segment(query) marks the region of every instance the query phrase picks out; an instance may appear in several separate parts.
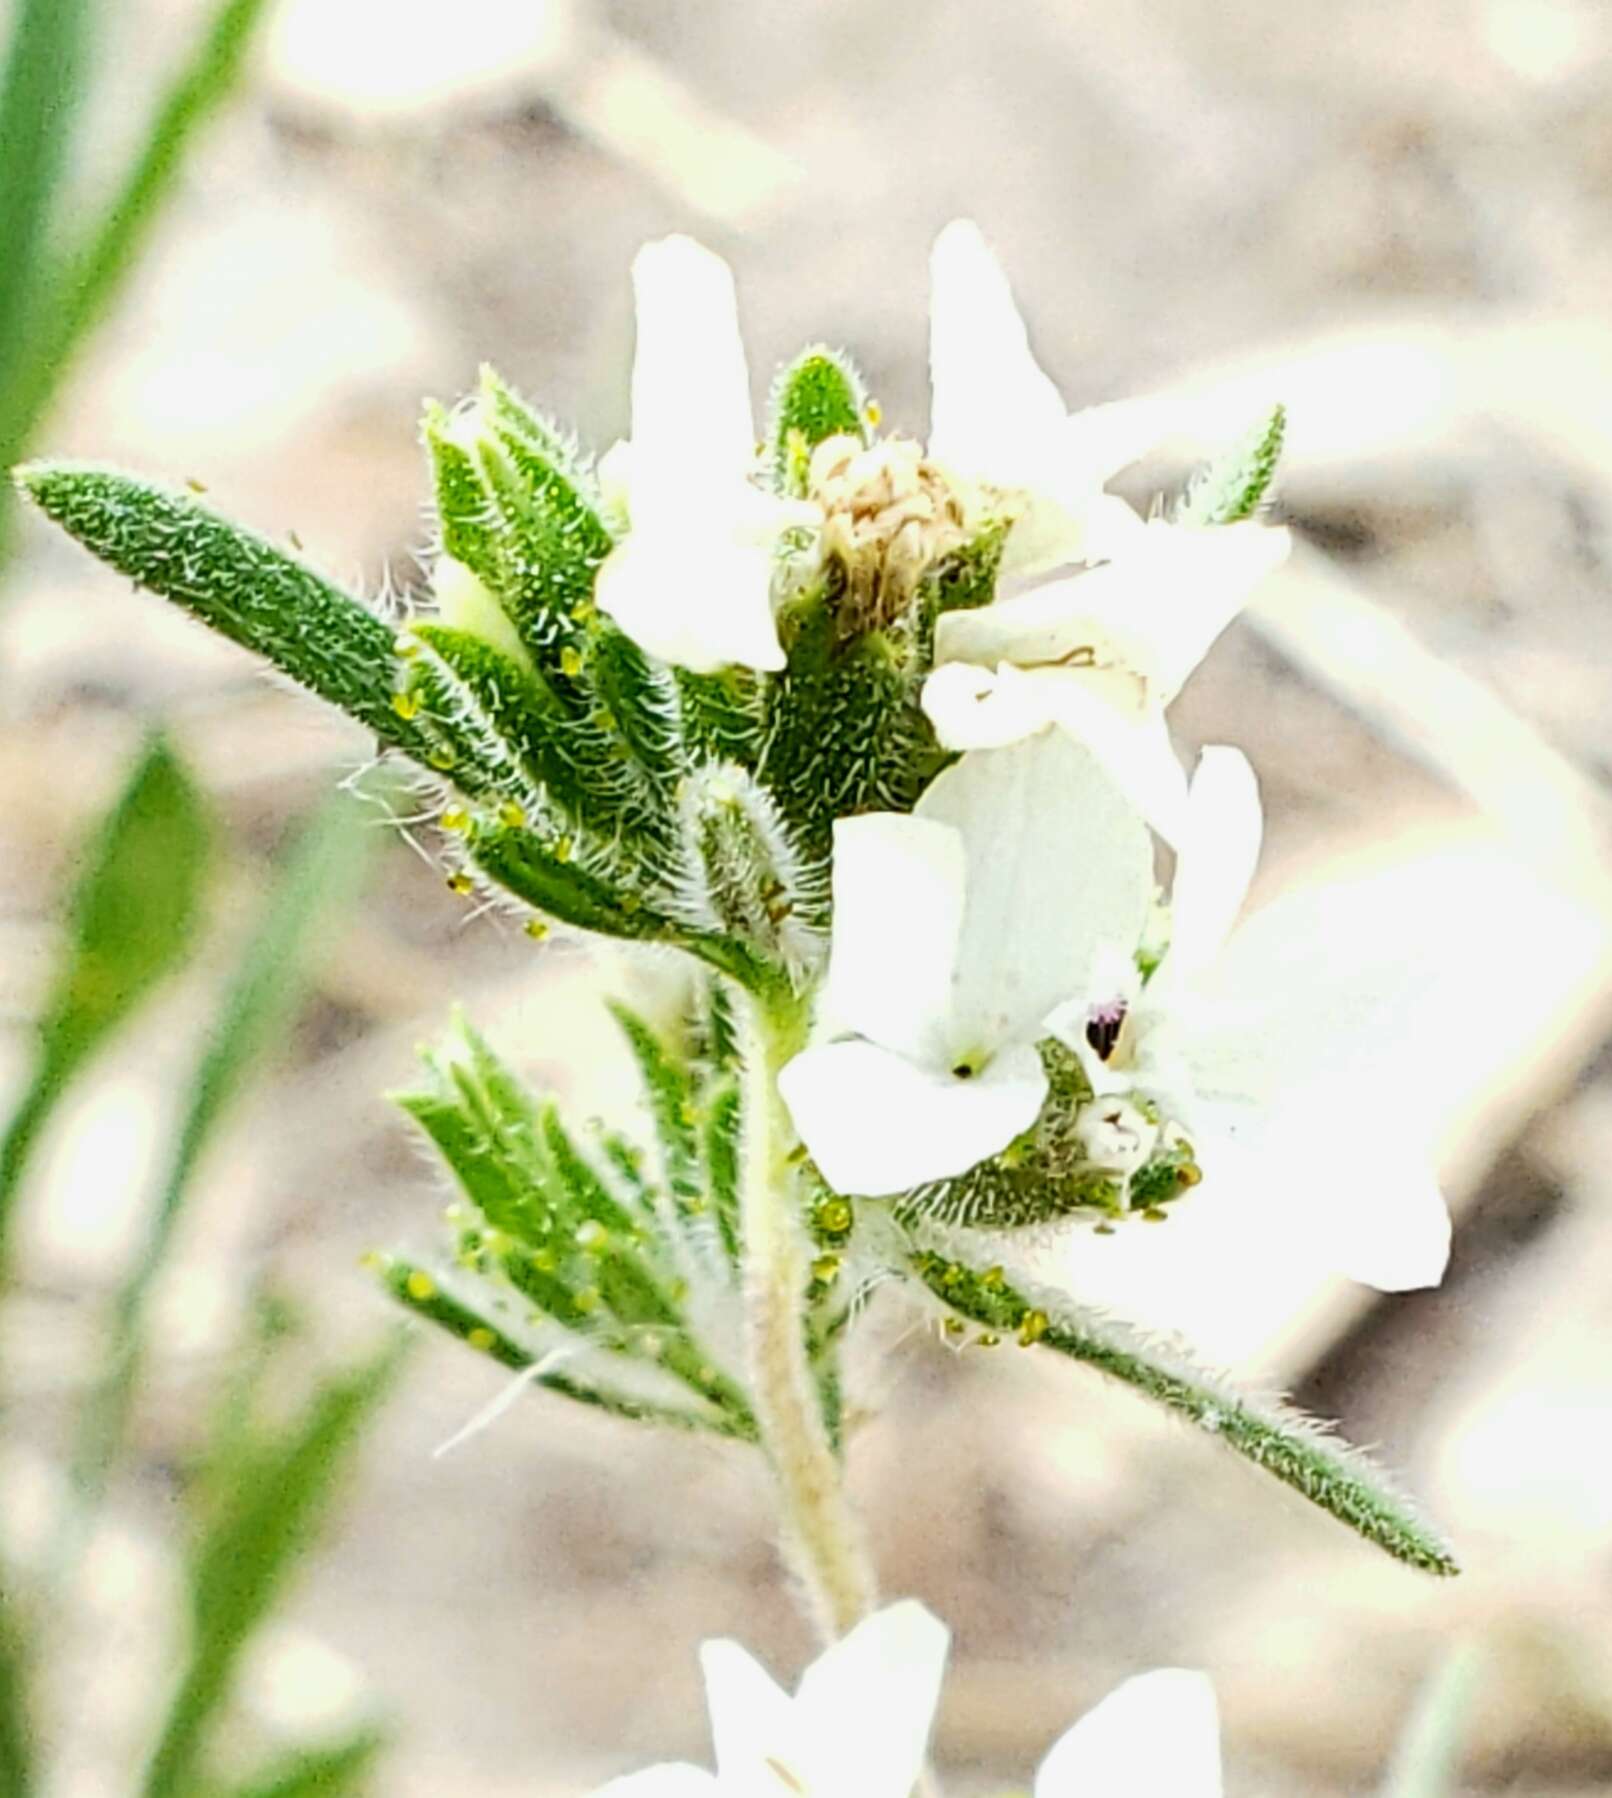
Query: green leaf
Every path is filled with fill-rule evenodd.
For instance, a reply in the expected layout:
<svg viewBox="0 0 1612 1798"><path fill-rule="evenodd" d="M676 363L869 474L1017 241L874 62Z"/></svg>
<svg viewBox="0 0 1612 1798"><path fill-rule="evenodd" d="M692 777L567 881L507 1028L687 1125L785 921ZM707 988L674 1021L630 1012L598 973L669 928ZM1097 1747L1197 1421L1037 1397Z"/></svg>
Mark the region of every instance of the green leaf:
<svg viewBox="0 0 1612 1798"><path fill-rule="evenodd" d="M608 1005L632 1052L655 1129L668 1186L683 1208L703 1198L695 1133L698 1103L697 1090L689 1069L676 1058L668 1046L644 1020L623 1003L613 1001Z"/></svg>
<svg viewBox="0 0 1612 1798"><path fill-rule="evenodd" d="M689 863L700 871L700 897L710 922L724 934L749 944L760 957L789 969L792 978L800 982L826 957L829 916L826 870L821 860L806 854L765 787L737 765L706 764L685 779L681 807Z"/></svg>
<svg viewBox="0 0 1612 1798"><path fill-rule="evenodd" d="M211 836L201 796L164 742L155 738L146 748L122 794L87 851L82 875L70 907L66 951L38 1026L39 1048L34 1074L21 1105L0 1143L0 1245L33 1144L79 1066L127 1019L149 992L182 962L192 945Z"/></svg>
<svg viewBox="0 0 1612 1798"><path fill-rule="evenodd" d="M999 1268L979 1269L955 1256L917 1248L909 1262L915 1277L932 1295L961 1316L998 1335L1008 1335L1083 1363L1129 1387L1210 1435L1406 1565L1445 1577L1460 1571L1448 1547L1364 1455L1327 1435L1322 1425L1286 1404L1254 1400L1194 1364L1172 1346L1167 1348L1114 1321L1075 1309L1063 1296L1040 1291L1028 1296L1008 1285Z"/></svg>
<svg viewBox="0 0 1612 1798"><path fill-rule="evenodd" d="M184 496L95 464L43 461L15 471L22 492L96 556L133 580L177 604L231 640L260 655L288 676L360 722L379 739L429 766L434 744L416 723L401 716L394 703L395 635L392 627L302 563Z"/></svg>
<svg viewBox="0 0 1612 1798"><path fill-rule="evenodd" d="M126 163L118 188L78 245L69 251L50 281L19 371L0 401L0 446L7 466L21 450L54 391L74 350L104 317L138 261L168 200L172 197L198 131L239 82L247 51L266 8L266 0L220 0L157 106L140 144ZM83 10L82 0L45 0L45 9L67 19ZM13 242L0 204L0 242ZM52 136L66 138L60 115L52 121ZM9 172L14 167L8 146L3 161ZM7 334L0 320L0 341Z"/></svg>
<svg viewBox="0 0 1612 1798"><path fill-rule="evenodd" d="M41 276L54 205L74 135L75 115L85 87L85 54L91 8L88 0L19 0L14 9L0 99L0 245L0 394L11 391L31 333L38 326ZM15 439L0 432L0 446L11 448Z"/></svg>
<svg viewBox="0 0 1612 1798"><path fill-rule="evenodd" d="M15 1595L0 1591L0 1790L14 1798L28 1798L34 1789L34 1738L28 1703L28 1667L29 1645L24 1635Z"/></svg>
<svg viewBox="0 0 1612 1798"><path fill-rule="evenodd" d="M197 1168L220 1123L266 1051L283 1030L316 949L319 930L355 892L373 833L363 823L352 798L333 797L305 830L216 1015L193 1079L163 1186L144 1239L114 1301L109 1345L102 1376L84 1402L71 1478L79 1499L74 1528L81 1532L103 1491L122 1443L143 1357L143 1328L150 1289L166 1257L176 1223Z"/></svg>
<svg viewBox="0 0 1612 1798"><path fill-rule="evenodd" d="M531 1384L624 1419L684 1430L699 1430L754 1441L756 1428L746 1417L719 1411L677 1409L613 1389L563 1369L560 1357L554 1357L552 1366L509 1333L490 1303L479 1305L444 1288L434 1274L410 1260L378 1257L378 1269L384 1287L401 1306L469 1345L511 1371L530 1375Z"/></svg>
<svg viewBox="0 0 1612 1798"><path fill-rule="evenodd" d="M630 940L674 941L679 931L672 921L642 903L638 895L579 865L576 856L579 839L562 837L546 843L529 828L478 817L472 820L466 839L469 860L481 873L538 912L576 927Z"/></svg>
<svg viewBox="0 0 1612 1798"><path fill-rule="evenodd" d="M848 434L867 443L867 399L862 381L847 358L823 346L811 346L780 371L772 391L768 437L773 481L779 492L796 497L806 497L811 454L818 444L833 436Z"/></svg>
<svg viewBox="0 0 1612 1798"><path fill-rule="evenodd" d="M1395 1751L1380 1798L1450 1798L1455 1791L1462 1745L1482 1673L1482 1655L1472 1643L1454 1646L1424 1685Z"/></svg>
<svg viewBox="0 0 1612 1798"><path fill-rule="evenodd" d="M247 1782L220 1789L216 1798L336 1798L365 1789L379 1754L385 1744L385 1737L374 1730L364 1730L335 1745L297 1750L285 1756Z"/></svg>
<svg viewBox="0 0 1612 1798"><path fill-rule="evenodd" d="M205 1526L188 1566L191 1638L185 1665L142 1789L146 1798L180 1798L191 1786L220 1705L228 1695L241 1650L279 1598L293 1569L311 1550L368 1419L390 1389L400 1365L400 1342L394 1341L369 1361L327 1379L303 1414L266 1441L253 1441L225 1491L227 1500Z"/></svg>
<svg viewBox="0 0 1612 1798"><path fill-rule="evenodd" d="M1265 422L1232 447L1219 455L1193 479L1175 514L1176 524L1205 527L1239 522L1254 517L1272 482L1285 440L1286 408L1278 403Z"/></svg>
<svg viewBox="0 0 1612 1798"><path fill-rule="evenodd" d="M471 796L498 796L513 802L534 819L549 818L553 832L590 830L603 842L636 835L641 823L637 785L625 758L616 752L609 733L564 702L541 673L522 669L485 640L469 632L423 621L411 628L408 638L422 649L409 659L409 694L421 702L421 723L441 732L453 756L452 779Z"/></svg>

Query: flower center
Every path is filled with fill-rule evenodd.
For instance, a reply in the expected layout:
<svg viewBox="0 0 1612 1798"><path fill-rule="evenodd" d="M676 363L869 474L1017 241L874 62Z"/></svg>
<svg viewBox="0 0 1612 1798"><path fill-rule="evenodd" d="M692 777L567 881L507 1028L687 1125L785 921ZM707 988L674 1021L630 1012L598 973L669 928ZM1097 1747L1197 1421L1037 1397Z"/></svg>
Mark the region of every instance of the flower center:
<svg viewBox="0 0 1612 1798"><path fill-rule="evenodd" d="M1126 1016L1126 1006L1124 1000L1116 999L1092 1006L1089 1011L1085 1028L1086 1040L1101 1062L1107 1063L1113 1054L1119 1040Z"/></svg>
<svg viewBox="0 0 1612 1798"><path fill-rule="evenodd" d="M894 438L867 448L851 435L825 439L812 454L808 496L823 509L822 553L844 564L852 597L869 626L888 621L906 605L924 571L965 539L963 502L941 471L914 441Z"/></svg>

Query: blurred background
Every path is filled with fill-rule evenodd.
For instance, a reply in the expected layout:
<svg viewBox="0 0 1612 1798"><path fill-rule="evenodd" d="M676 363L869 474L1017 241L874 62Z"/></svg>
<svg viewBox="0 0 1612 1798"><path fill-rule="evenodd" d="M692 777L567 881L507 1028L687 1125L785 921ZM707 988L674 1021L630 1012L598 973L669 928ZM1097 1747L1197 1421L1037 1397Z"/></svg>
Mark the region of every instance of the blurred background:
<svg viewBox="0 0 1612 1798"><path fill-rule="evenodd" d="M1456 1541L1467 1574L1439 1584L1400 1569L1243 1467L1072 1370L902 1334L862 1387L885 1401L850 1457L888 1593L921 1595L956 1632L937 1755L956 1792L1024 1781L1055 1732L1125 1674L1162 1663L1206 1667L1221 1693L1233 1795L1371 1791L1423 1680L1462 1642L1479 1657L1459 1791L1569 1795L1612 1789L1612 830L1607 542L1612 481L1612 12L1590 0L1048 5L669 4L663 0L271 0L234 93L197 136L137 269L84 342L29 443L205 485L209 502L369 593L418 581L425 477L414 434L421 396L456 397L484 358L600 448L626 428L632 252L649 235L693 231L734 263L756 385L809 338L850 348L895 428L924 431L927 245L950 217L975 216L1009 267L1039 355L1073 405L1153 389L1175 395L1180 435L1121 485L1140 504L1283 399L1292 423L1278 500L1300 550L1209 660L1175 711L1183 743L1238 740L1259 768L1271 817L1259 925L1317 981L1317 1014L1385 1084L1422 1100L1459 1223L1445 1287L1394 1299L1325 1284L1264 1291L1197 1255L1157 1303L1211 1355L1282 1384L1398 1469ZM367 1440L323 1545L251 1664L243 1702L272 1737L381 1718L392 1736L375 1792L567 1795L650 1758L706 1758L695 1646L731 1631L792 1677L811 1649L778 1575L757 1459L611 1426L536 1396L438 1457L505 1377L446 1340L423 1343ZM424 854L379 829L364 900L322 956L281 1050L211 1144L158 1284L128 1464L91 1554L80 1655L49 1696L65 1794L130 1792L151 1696L173 1678L165 1542L198 1409L265 1278L296 1299L317 1355L357 1353L388 1321L358 1258L373 1245L431 1246L446 1193L382 1092L403 1084L454 999L534 1075L604 1104L622 1073L584 954L471 920ZM96 1372L96 1321L142 1228L197 1040L299 820L368 753L360 734L30 521L18 521L0 604L0 1109L25 1076L26 1028L49 984L77 848L116 792L149 722L162 718L224 824L205 931L188 973L104 1055L50 1126L21 1195L5 1341L7 1527L37 1535L76 1396ZM117 0L92 33L65 215L100 204L211 9L194 0Z"/></svg>

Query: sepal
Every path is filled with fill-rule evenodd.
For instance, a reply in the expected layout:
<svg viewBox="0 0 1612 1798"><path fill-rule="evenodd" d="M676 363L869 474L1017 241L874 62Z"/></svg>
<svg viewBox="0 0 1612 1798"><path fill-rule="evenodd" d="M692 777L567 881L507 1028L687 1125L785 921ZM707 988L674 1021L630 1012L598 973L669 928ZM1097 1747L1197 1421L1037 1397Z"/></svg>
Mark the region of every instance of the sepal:
<svg viewBox="0 0 1612 1798"><path fill-rule="evenodd" d="M1160 1221L1169 1206L1197 1186L1202 1177L1189 1139L1165 1120L1139 1112L1131 1121L1140 1146L1135 1154L1121 1158L1106 1154L1100 1102L1095 1099L1077 1056L1060 1041L1049 1037L1036 1046L1048 1079L1048 1097L1035 1124L1003 1149L958 1177L925 1185L895 1202L898 1216L958 1227L994 1230L1032 1229L1083 1217L1105 1231L1130 1216Z"/></svg>

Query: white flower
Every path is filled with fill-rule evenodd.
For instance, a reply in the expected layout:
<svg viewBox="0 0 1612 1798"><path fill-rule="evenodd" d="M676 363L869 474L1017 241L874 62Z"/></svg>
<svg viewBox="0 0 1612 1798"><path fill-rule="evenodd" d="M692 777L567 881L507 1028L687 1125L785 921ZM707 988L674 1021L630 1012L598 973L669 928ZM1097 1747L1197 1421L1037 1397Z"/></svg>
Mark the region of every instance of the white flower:
<svg viewBox="0 0 1612 1798"><path fill-rule="evenodd" d="M655 1767L608 1784L597 1798L709 1798L710 1793L753 1798L909 1798L923 1765L949 1641L945 1626L914 1600L894 1604L862 1622L807 1669L793 1698L734 1640L707 1641L702 1652L717 1771L715 1775L685 1764Z"/></svg>
<svg viewBox="0 0 1612 1798"><path fill-rule="evenodd" d="M931 260L931 456L958 474L1018 495L1018 509L1004 557L1004 573L1026 575L1104 554L1108 526L1131 515L1123 502L1102 492L1105 482L1144 453L1161 432L1157 402L1140 400L1096 407L1071 415L1051 380L1037 364L1002 269L973 222L958 219L936 239Z"/></svg>
<svg viewBox="0 0 1612 1798"><path fill-rule="evenodd" d="M937 621L934 672L926 682L921 701L943 744L956 750L998 746L1055 726L1086 743L1107 763L1116 780L1167 840L1177 842L1184 822L1187 781L1170 742L1164 710L1261 578L1286 558L1288 532L1253 523L1204 528L1178 527L1158 519L1145 524L1131 513L1129 526L1109 533L1113 560L970 610L950 611Z"/></svg>
<svg viewBox="0 0 1612 1798"><path fill-rule="evenodd" d="M1089 744L1162 834L1174 841L1182 827L1186 780L1170 746L1163 711L1257 583L1288 553L1288 534L1253 523L1201 529L1141 520L1123 501L1102 491L1105 481L1144 452L1162 430L1158 402L1141 399L1069 415L1053 384L1035 362L1004 275L975 226L960 220L943 230L933 252L931 457L1018 497L1001 570L1006 581L1080 563L1103 564L938 620L934 672L922 700L943 745L962 750L1003 745L1056 725Z"/></svg>
<svg viewBox="0 0 1612 1798"><path fill-rule="evenodd" d="M754 481L756 439L732 273L720 257L684 236L644 245L633 262L637 331L632 387L632 436L628 453L612 452L608 473L617 505L624 499L631 530L598 570L595 599L637 643L664 660L702 673L735 663L763 670L785 666L773 619L771 595L776 540L785 527L818 522L816 507L766 494Z"/></svg>
<svg viewBox="0 0 1612 1798"><path fill-rule="evenodd" d="M1035 1046L1060 1003L1087 993L1105 945L1138 941L1153 893L1152 846L1145 824L1089 754L1063 736L1047 735L1014 747L970 755L935 779L911 816L872 814L838 821L834 828L832 943L824 1013L834 1039L808 1048L784 1067L778 1084L797 1129L827 1182L843 1192L883 1196L962 1172L1000 1150L1037 1120L1048 1084Z"/></svg>
<svg viewBox="0 0 1612 1798"><path fill-rule="evenodd" d="M1052 1019L1052 1029L1080 1056L1094 1091L1092 1128L1121 1134L1144 1100L1191 1140L1204 1174L1204 1200L1192 1202L1198 1222L1223 1234L1300 1237L1314 1257L1351 1277L1387 1291L1437 1284L1448 1258L1449 1218L1424 1146L1415 1139L1415 1095L1374 1090L1351 1068L1323 1066L1319 1076L1295 1082L1290 1049L1299 1033L1326 1036L1327 1018L1313 1016L1312 987L1275 970L1229 973L1222 953L1242 907L1259 854L1263 821L1254 771L1235 748L1206 748L1191 784L1171 899L1171 945L1144 986L1127 939L1107 957L1083 1003L1067 1006ZM1137 1240L1084 1262L1100 1276L1157 1247ZM1317 941L1312 955L1324 963L1327 944ZM1135 1310L1123 1296L1115 1308Z"/></svg>
<svg viewBox="0 0 1612 1798"><path fill-rule="evenodd" d="M1126 1680L1066 1732L1047 1754L1036 1775L1033 1798L1222 1798L1218 1710L1212 1685L1203 1673L1181 1669L1160 1669Z"/></svg>
<svg viewBox="0 0 1612 1798"><path fill-rule="evenodd" d="M702 1652L717 1767L715 1775L688 1764L663 1764L609 1783L595 1798L857 1798L909 1798L924 1762L948 1646L948 1631L921 1604L904 1600L867 1619L813 1663L790 1698L740 1645L730 1640L707 1642ZM1220 1798L1218 1715L1211 1685L1202 1674L1169 1668L1139 1676L1121 1685L1055 1743L1036 1776L1034 1798Z"/></svg>

